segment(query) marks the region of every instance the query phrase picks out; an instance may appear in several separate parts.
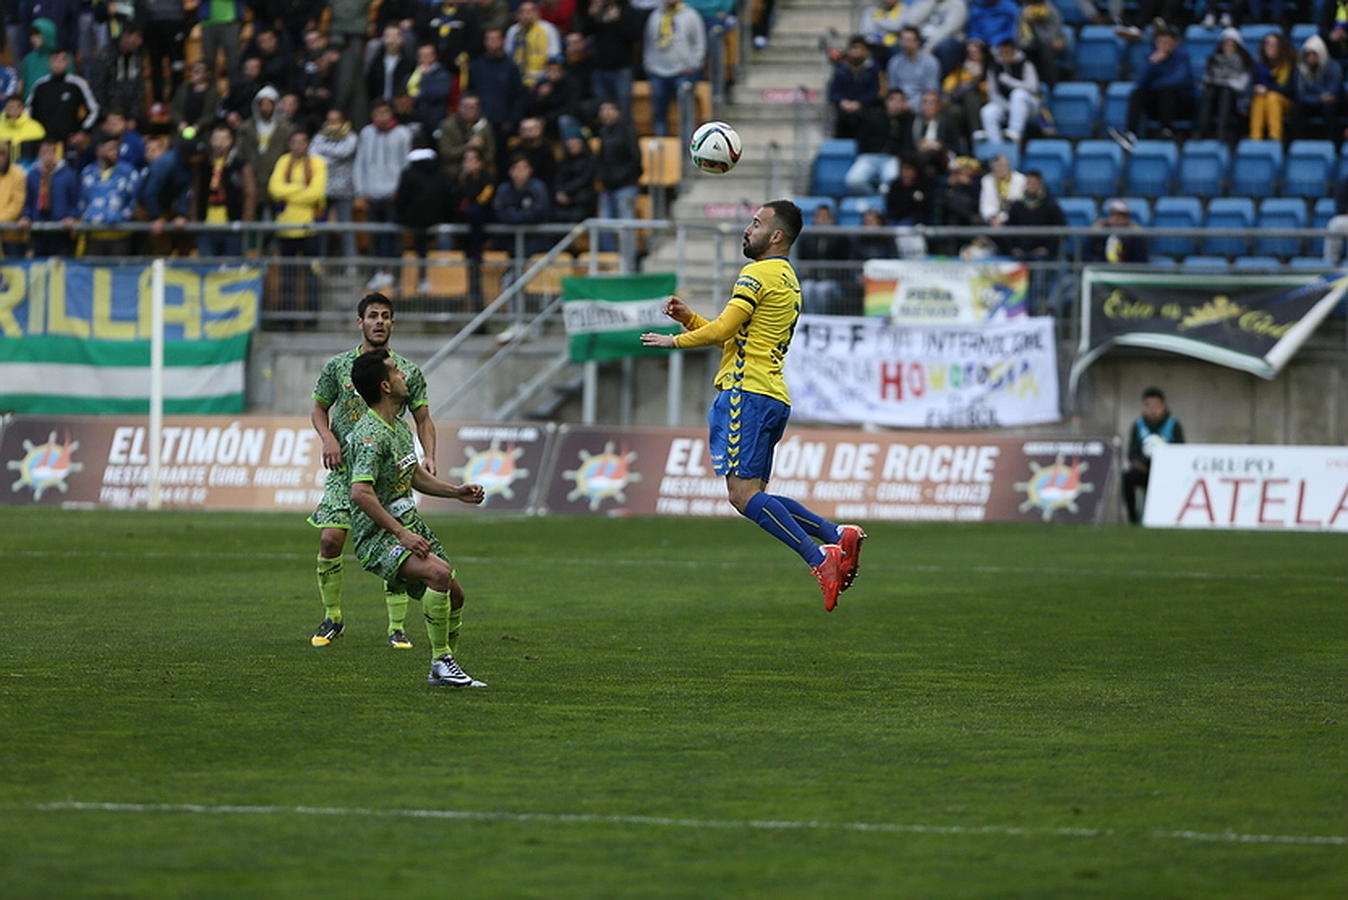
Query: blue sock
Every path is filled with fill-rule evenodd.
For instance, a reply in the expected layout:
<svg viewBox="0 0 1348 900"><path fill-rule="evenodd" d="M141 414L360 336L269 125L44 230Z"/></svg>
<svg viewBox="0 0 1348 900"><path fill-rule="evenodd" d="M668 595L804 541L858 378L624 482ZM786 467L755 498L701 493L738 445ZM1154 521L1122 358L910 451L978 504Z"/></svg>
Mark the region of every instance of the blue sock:
<svg viewBox="0 0 1348 900"><path fill-rule="evenodd" d="M824 559L823 551L809 537L777 497L759 491L751 498L743 514L765 531L798 553L811 568L818 566Z"/></svg>
<svg viewBox="0 0 1348 900"><path fill-rule="evenodd" d="M840 536L839 526L810 510L802 504L791 498L780 495L770 495L779 502L796 521L806 534L825 543L837 543Z"/></svg>

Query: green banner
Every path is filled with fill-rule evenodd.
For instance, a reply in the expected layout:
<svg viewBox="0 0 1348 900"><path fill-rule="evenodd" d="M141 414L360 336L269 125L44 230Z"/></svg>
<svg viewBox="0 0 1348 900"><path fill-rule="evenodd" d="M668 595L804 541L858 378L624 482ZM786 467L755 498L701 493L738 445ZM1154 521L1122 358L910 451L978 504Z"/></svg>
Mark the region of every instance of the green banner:
<svg viewBox="0 0 1348 900"><path fill-rule="evenodd" d="M666 300L676 290L677 278L673 272L622 276L564 277L562 283L564 320L569 339L570 356L573 362L602 361L645 355L663 355L669 351L641 346L639 335L645 332L676 334L683 330L661 311Z"/></svg>

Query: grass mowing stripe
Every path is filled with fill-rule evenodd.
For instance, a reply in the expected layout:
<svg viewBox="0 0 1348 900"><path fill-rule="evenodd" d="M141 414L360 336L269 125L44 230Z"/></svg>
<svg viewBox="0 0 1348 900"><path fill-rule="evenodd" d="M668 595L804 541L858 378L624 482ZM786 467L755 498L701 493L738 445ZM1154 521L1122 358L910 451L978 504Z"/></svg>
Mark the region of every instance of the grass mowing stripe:
<svg viewBox="0 0 1348 900"><path fill-rule="evenodd" d="M1150 580L1164 579L1300 582L1334 584L1348 584L1348 577L1307 575L1296 573L1276 574L1211 572L1205 571L1114 570L1071 567L997 566L980 565L948 566L921 564L888 564L867 557L864 566L865 571L918 572L941 574L1029 575L1061 575ZM551 558L465 555L451 554L454 562L523 565L550 565L641 567L660 566L697 569L718 568L736 569L780 567L780 562L767 557L742 560L712 560L649 558L587 558L579 557ZM80 554L87 557L112 558L309 560L315 558L313 553L207 551L87 551ZM19 549L7 551L7 555L40 558L69 556L65 551Z"/></svg>
<svg viewBox="0 0 1348 900"><path fill-rule="evenodd" d="M1000 836L1101 838L1128 833L1108 828L1026 827L986 825L982 826L770 820L717 820L646 816L567 813L525 813L427 809L386 809L292 806L171 804L62 801L35 804L31 808L43 811L98 811L120 813L165 813L219 815L283 815L435 819L500 822L539 822L549 824L608 824L695 829L794 830L907 833L958 836L996 835ZM1348 837L1333 835L1288 835L1153 829L1140 833L1150 838L1243 844L1272 844L1348 846Z"/></svg>

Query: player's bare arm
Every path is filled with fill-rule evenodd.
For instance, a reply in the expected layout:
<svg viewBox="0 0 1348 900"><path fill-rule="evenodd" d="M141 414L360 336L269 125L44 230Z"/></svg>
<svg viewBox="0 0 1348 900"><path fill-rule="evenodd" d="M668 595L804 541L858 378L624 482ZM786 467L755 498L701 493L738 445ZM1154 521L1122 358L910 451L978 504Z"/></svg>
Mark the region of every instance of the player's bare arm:
<svg viewBox="0 0 1348 900"><path fill-rule="evenodd" d="M329 410L331 405L315 400L310 417L311 423L320 437L322 448L322 461L325 468L332 469L340 467L341 463L341 446L330 426Z"/></svg>
<svg viewBox="0 0 1348 900"><path fill-rule="evenodd" d="M439 480L423 466L418 466L414 473L412 485L414 489L424 494L450 499L456 499L472 505L481 504L485 497L484 488L478 484L467 484L455 485Z"/></svg>
<svg viewBox="0 0 1348 900"><path fill-rule="evenodd" d="M435 459L437 443L437 434L434 422L430 414L429 405L422 405L413 410L413 417L418 439L423 449L424 455L421 463L432 476L437 474Z"/></svg>
<svg viewBox="0 0 1348 900"><path fill-rule="evenodd" d="M406 528L393 516L387 511L379 501L372 484L366 481L352 482L351 493L352 502L377 524L398 538L399 543L419 558L424 558L429 554L430 544L425 539Z"/></svg>

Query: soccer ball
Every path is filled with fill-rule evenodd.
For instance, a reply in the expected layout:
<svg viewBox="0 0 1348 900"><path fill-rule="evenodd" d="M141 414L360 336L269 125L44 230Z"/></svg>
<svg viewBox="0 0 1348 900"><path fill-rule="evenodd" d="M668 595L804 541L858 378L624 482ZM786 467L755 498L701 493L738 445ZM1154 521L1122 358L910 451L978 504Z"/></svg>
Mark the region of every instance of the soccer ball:
<svg viewBox="0 0 1348 900"><path fill-rule="evenodd" d="M742 151L742 145L740 137L732 127L724 122L712 121L698 127L690 140L689 149L693 163L701 171L708 174L721 175L728 173L739 161Z"/></svg>

